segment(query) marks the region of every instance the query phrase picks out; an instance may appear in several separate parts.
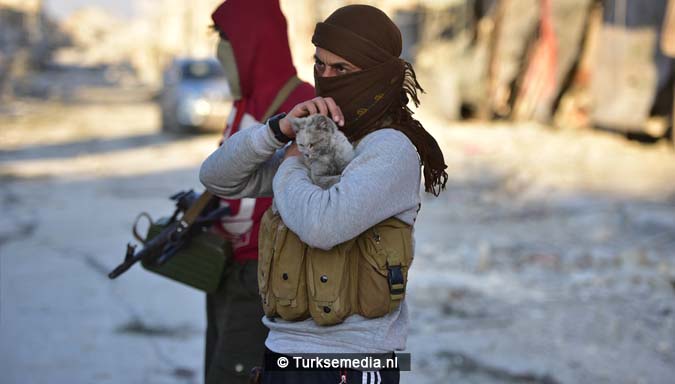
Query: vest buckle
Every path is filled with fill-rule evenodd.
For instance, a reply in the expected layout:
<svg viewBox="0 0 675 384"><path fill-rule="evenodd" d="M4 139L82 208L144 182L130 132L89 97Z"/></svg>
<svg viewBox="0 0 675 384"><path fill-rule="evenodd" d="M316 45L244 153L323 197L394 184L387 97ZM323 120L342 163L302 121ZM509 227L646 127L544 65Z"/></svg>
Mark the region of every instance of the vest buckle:
<svg viewBox="0 0 675 384"><path fill-rule="evenodd" d="M404 293L405 291L404 279L401 267L401 265L396 265L392 266L388 265L387 267L388 271L388 282L390 293L393 295L399 295Z"/></svg>

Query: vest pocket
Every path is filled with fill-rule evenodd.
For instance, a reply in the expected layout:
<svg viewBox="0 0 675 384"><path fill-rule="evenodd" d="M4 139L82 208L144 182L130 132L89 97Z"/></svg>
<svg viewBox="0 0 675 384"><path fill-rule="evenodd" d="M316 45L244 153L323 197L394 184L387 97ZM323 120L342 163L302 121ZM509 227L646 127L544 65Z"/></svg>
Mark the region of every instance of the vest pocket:
<svg viewBox="0 0 675 384"><path fill-rule="evenodd" d="M358 277L357 298L359 313L365 317L373 318L387 315L399 305L405 294L408 270L412 260L412 235L410 226L396 219L388 219L368 230L359 239Z"/></svg>
<svg viewBox="0 0 675 384"><path fill-rule="evenodd" d="M284 320L305 320L309 315L308 309L306 276L304 271L305 257L307 247L300 239L281 222L277 228L275 243L273 251L273 257L271 273L273 295L276 302L276 311Z"/></svg>
<svg viewBox="0 0 675 384"><path fill-rule="evenodd" d="M269 317L279 316L286 320L303 320L309 316L307 298L306 277L304 271L304 262L306 247L295 234L286 227L278 214L274 215L270 209L263 216L260 229L259 244L258 284L265 315Z"/></svg>
<svg viewBox="0 0 675 384"><path fill-rule="evenodd" d="M355 266L350 255L355 242L352 240L338 245L327 251L316 248L308 248L307 257L307 267L309 302L309 309L312 317L319 325L330 325L342 322L352 312L352 298L355 291L352 287L355 279Z"/></svg>

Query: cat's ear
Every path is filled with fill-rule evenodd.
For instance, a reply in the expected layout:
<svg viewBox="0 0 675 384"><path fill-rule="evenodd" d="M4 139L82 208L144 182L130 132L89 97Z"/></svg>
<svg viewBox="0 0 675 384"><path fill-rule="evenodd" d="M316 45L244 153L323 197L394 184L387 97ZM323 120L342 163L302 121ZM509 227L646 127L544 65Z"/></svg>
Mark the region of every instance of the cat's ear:
<svg viewBox="0 0 675 384"><path fill-rule="evenodd" d="M286 116L286 117L291 125L292 130L293 128L294 133L296 133L301 130L302 126L302 124L300 124L300 120L296 118L290 116Z"/></svg>
<svg viewBox="0 0 675 384"><path fill-rule="evenodd" d="M334 132L334 125L331 120L330 117L323 115L317 115L321 117L319 117L317 125L321 130L329 132Z"/></svg>

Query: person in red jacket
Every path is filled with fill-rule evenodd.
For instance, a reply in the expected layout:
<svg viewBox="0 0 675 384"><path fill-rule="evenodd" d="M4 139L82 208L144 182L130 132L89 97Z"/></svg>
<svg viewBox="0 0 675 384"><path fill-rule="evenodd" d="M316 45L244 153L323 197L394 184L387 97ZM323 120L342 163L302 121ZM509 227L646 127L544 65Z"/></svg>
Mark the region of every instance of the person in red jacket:
<svg viewBox="0 0 675 384"><path fill-rule="evenodd" d="M290 110L293 106L315 96L314 88L309 84L298 80L292 61L287 34L287 26L278 0L226 0L211 14L215 29L220 35L217 52L218 57L225 70L231 90L236 100L225 130L223 140L254 123L262 122L271 115ZM220 289L206 298L207 323L205 354L205 383L246 383L251 368L260 364L264 351L264 342L268 331L261 321L263 313L257 286L258 233L261 217L271 204L272 198L245 198L236 200L223 199L222 203L230 207L232 213L215 226L216 231L231 239L234 252L232 263L227 267Z"/></svg>

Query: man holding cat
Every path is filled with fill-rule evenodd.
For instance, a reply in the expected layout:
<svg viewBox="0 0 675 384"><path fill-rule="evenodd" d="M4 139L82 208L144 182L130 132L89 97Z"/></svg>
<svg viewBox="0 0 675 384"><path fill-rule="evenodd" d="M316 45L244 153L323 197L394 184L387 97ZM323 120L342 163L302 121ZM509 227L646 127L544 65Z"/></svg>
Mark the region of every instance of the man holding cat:
<svg viewBox="0 0 675 384"><path fill-rule="evenodd" d="M316 47L315 84L318 96L294 106L288 113L275 116L263 124L233 135L202 164L200 179L209 190L222 197L274 196L277 212L266 212L261 225L258 279L265 316L262 321L270 330L265 344L270 354L316 353L389 353L405 349L408 327L407 305L404 299L407 271L412 261L412 228L421 202L419 188L423 166L425 192L439 195L447 180L443 155L435 140L413 116L407 104L410 99L418 105L417 91L421 90L411 65L400 58L402 46L400 30L380 9L364 5L350 5L337 10L323 22L317 24L312 41ZM288 117L298 118L315 114L329 115L354 146L354 156L342 173L339 181L325 190L313 184L296 146L288 143L295 137ZM369 382L399 383L399 371L362 372L347 370L326 371L266 371L263 376L263 383Z"/></svg>

